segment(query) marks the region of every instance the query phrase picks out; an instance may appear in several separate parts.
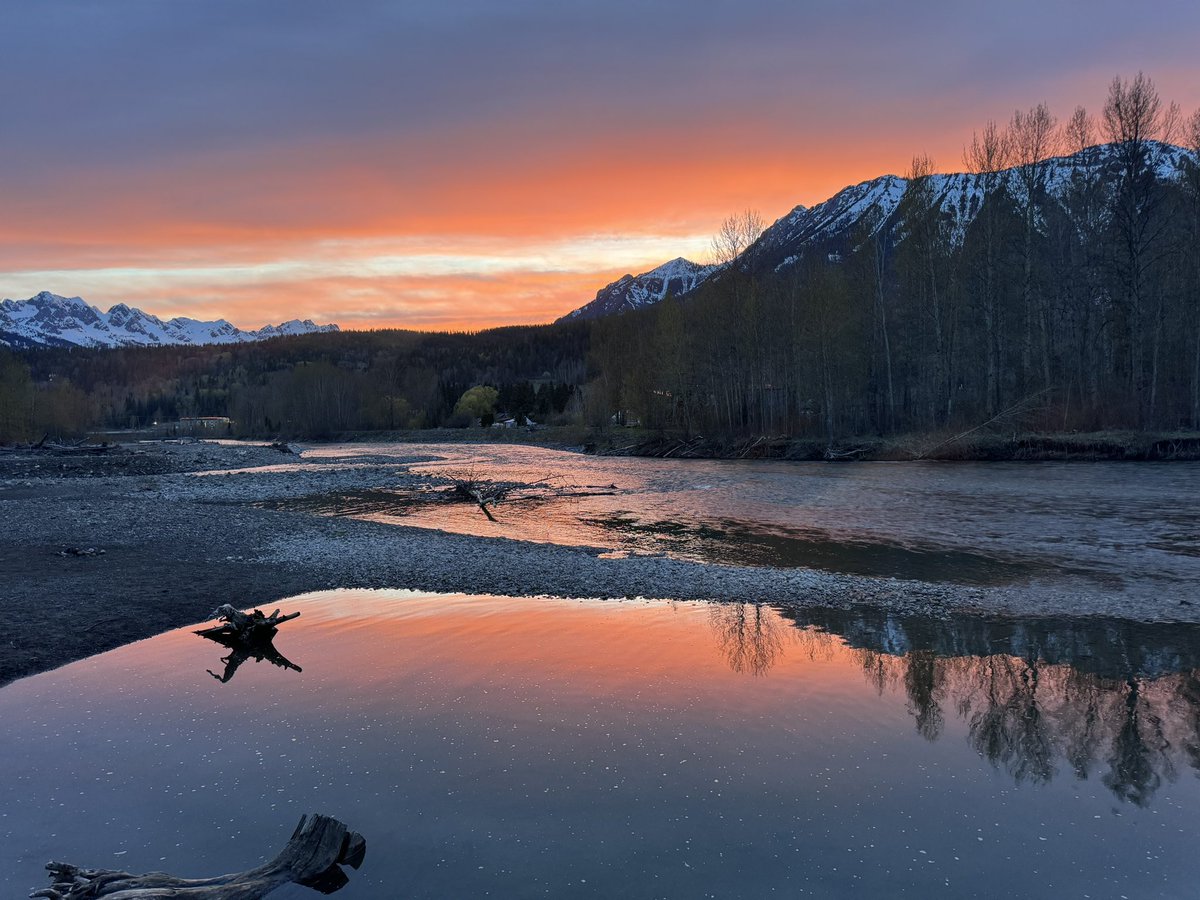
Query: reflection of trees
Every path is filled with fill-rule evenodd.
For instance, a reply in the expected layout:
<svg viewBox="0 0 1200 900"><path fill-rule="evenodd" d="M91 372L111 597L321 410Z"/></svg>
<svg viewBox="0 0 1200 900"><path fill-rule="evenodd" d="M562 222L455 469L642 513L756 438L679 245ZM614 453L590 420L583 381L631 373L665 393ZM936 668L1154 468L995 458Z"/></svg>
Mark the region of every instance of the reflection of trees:
<svg viewBox="0 0 1200 900"><path fill-rule="evenodd" d="M1043 783L1053 779L1061 760L1081 780L1103 765L1102 782L1122 800L1145 806L1164 780L1174 780L1180 755L1192 766L1200 769L1200 754L1196 754L1200 699L1195 672L1150 679L1134 677L1121 681L1059 665L1001 655L982 657L932 657L931 651L915 651L897 659L919 734L932 739L940 722L939 695L949 697L965 722L970 746L1019 782Z"/></svg>
<svg viewBox="0 0 1200 900"><path fill-rule="evenodd" d="M904 683L909 703L909 709L916 721L918 733L928 740L936 740L941 734L943 723L942 710L939 701L940 688L943 679L939 660L933 652L928 650L915 650L906 659Z"/></svg>
<svg viewBox="0 0 1200 900"><path fill-rule="evenodd" d="M799 624L794 632L809 652L846 653L878 694L901 690L919 735L931 741L943 736L946 710L952 710L966 724L967 744L1020 784L1045 784L1064 768L1081 780L1097 776L1118 798L1137 805L1148 805L1160 786L1175 779L1182 766L1200 771L1200 671L1185 643L1161 653L1156 644L1132 642L1122 635L1120 651L1127 659L1127 674L1117 674L1121 666L1090 652L1052 662L1043 659L1043 648L1090 647L1078 634L1040 643L1013 629L1001 632L1008 653L973 654L960 633L924 635L925 641L911 640L894 625L873 632L862 618L840 622L839 634ZM1176 659L1174 673L1166 660Z"/></svg>
<svg viewBox="0 0 1200 900"><path fill-rule="evenodd" d="M1160 786L1175 779L1181 766L1200 771L1200 673L1190 635L1175 634L1176 644L1162 644L1159 633L1137 628L1123 631L1112 625L1093 642L1085 631L1065 629L1038 633L1032 624L970 623L962 629L888 619L880 629L864 617L835 618L830 612L818 628L798 623L792 633L811 656L847 654L877 693L901 692L919 734L932 741L944 733L946 710L952 710L965 724L969 746L1019 783L1046 783L1064 768L1080 779L1098 777L1120 800L1146 806ZM780 621L772 609L733 605L715 610L713 620L722 647L735 671L764 672L781 653L782 641L774 626ZM1008 652L978 652L992 642ZM1044 656L1056 653L1052 663Z"/></svg>
<svg viewBox="0 0 1200 900"><path fill-rule="evenodd" d="M756 676L765 674L782 654L785 628L776 611L760 604L734 603L720 603L710 606L711 623L719 645L733 671L739 673L748 673Z"/></svg>
<svg viewBox="0 0 1200 900"><path fill-rule="evenodd" d="M967 721L969 741L977 751L1007 771L1018 781L1046 782L1055 774L1055 746L1049 735L1051 726L1044 714L1038 692L1042 682L1040 668L1035 660L1032 664L1006 655L969 659L974 665L963 666L965 690L960 693L959 707Z"/></svg>
<svg viewBox="0 0 1200 900"><path fill-rule="evenodd" d="M1168 746L1162 731L1162 720L1153 708L1141 704L1141 688L1139 682L1131 678L1128 683L1121 726L1113 740L1109 760L1109 770L1103 777L1103 782L1121 798L1139 805L1146 805L1163 780L1163 776L1173 778L1175 773L1173 764L1167 752Z"/></svg>

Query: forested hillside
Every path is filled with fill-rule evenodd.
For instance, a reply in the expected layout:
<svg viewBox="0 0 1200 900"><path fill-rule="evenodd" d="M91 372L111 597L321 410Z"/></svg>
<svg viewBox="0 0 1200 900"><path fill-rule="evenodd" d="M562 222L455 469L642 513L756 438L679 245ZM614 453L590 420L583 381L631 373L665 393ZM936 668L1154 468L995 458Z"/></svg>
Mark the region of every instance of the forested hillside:
<svg viewBox="0 0 1200 900"><path fill-rule="evenodd" d="M0 356L0 436L15 441L46 433L77 433L89 427L139 428L185 416L230 416L235 435L326 437L343 431L430 427L467 422L453 412L458 399L471 387L482 384L501 386L500 404L541 421L562 419L584 374L587 334L583 326L505 328L474 334L431 334L401 331L350 332L288 337L234 346L40 350Z"/></svg>
<svg viewBox="0 0 1200 900"><path fill-rule="evenodd" d="M620 409L652 426L710 433L844 436L932 430L993 420L1056 430L1200 428L1200 112L1185 122L1176 108L1162 103L1147 78L1114 82L1098 123L1079 108L1061 128L1044 105L1016 115L1007 128L988 123L963 153L971 172L957 176L934 175L931 161L917 157L892 206L881 202L900 179L878 179L880 190L861 190L854 217L824 216L841 226L792 236L793 223L811 221L813 211L801 209L778 223L720 273L683 298L596 322L591 348L604 408ZM788 242L803 238L803 251L780 259Z"/></svg>
<svg viewBox="0 0 1200 900"><path fill-rule="evenodd" d="M935 175L932 161L916 156L905 179L889 176L857 186L810 210L799 207L763 233L754 215L732 218L715 242L717 265L688 282L688 293L615 315L462 335L389 331L307 335L236 346L27 351L0 356L0 440L20 440L46 433L76 433L93 426L136 427L193 415L230 416L235 434L323 437L346 431L464 425L479 411L458 402L472 386L494 386L497 411L605 427L616 421L672 432L740 437L764 434L827 439L975 427L1063 430L1200 428L1200 111L1186 120L1142 75L1113 82L1099 117L1079 108L1061 125L1043 104L1016 114L1008 125L986 124L965 146L966 173Z"/></svg>

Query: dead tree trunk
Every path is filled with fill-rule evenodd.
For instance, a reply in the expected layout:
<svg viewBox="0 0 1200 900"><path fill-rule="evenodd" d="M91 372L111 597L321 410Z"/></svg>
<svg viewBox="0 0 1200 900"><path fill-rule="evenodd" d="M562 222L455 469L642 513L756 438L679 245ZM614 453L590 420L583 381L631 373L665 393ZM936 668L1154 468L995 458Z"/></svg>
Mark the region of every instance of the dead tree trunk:
<svg viewBox="0 0 1200 900"><path fill-rule="evenodd" d="M108 897L112 900L249 900L259 900L281 885L296 883L329 895L343 887L350 880L340 866L348 865L355 869L361 865L366 851L365 839L336 819L315 814L302 817L290 840L274 859L254 869L205 879L183 879L163 873L136 875L114 870L86 869L60 862L47 863L53 886L32 893L30 897L51 900L89 900Z"/></svg>

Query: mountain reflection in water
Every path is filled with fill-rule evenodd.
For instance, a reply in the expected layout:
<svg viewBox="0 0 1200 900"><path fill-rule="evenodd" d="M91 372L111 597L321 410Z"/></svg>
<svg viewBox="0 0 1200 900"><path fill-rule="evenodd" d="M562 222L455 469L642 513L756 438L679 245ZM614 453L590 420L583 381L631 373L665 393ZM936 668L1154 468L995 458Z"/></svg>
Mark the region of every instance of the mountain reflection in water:
<svg viewBox="0 0 1200 900"><path fill-rule="evenodd" d="M1123 620L1001 619L962 616L938 620L873 611L770 608L760 604L714 604L709 615L716 638L733 672L765 675L786 651L815 657L846 650L875 691L902 688L918 734L931 741L941 738L947 714L964 720L972 749L1020 782L1047 782L1064 771L1081 780L1096 776L1119 798L1144 807L1164 780L1174 780L1186 767L1200 773L1200 626L1143 624Z"/></svg>
<svg viewBox="0 0 1200 900"><path fill-rule="evenodd" d="M288 610L304 611L277 643L305 672L241 663L233 690L204 672L223 648L181 629L3 687L0 698L0 897L22 896L43 882L46 858L186 875L246 869L261 861L262 835L288 828L300 812L321 811L350 822L380 849L338 896L348 900L389 896L724 897L802 896L1193 896L1200 869L1194 846L1200 795L1200 636L1197 628L1095 620L921 619L865 610L794 610L762 605L518 598L337 590L287 600Z"/></svg>

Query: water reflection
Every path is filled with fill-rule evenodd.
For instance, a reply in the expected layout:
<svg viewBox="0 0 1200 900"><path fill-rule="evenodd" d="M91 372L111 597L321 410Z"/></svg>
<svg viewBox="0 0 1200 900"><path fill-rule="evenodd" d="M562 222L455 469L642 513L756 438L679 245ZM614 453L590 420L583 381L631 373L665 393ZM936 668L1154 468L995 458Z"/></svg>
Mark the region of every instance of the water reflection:
<svg viewBox="0 0 1200 900"><path fill-rule="evenodd" d="M246 639L234 632L210 631L212 632L196 632L199 636L227 647L231 652L220 660L225 668L220 675L210 669L206 670L212 677L223 683L228 683L234 676L242 664L251 658L256 662L266 661L280 668L302 672L302 668L284 656L273 646L273 635L262 636Z"/></svg>
<svg viewBox="0 0 1200 900"><path fill-rule="evenodd" d="M376 465L432 476L472 471L490 480L534 482L552 471L562 477L556 484L580 492L568 500L514 504L504 511L502 534L509 538L744 565L812 568L828 571L978 585L1021 584L1030 589L1130 595L1163 606L1189 599L1200 573L1200 511L1177 500L1197 493L1200 463L1159 464L917 464L865 463L845 468L821 463L650 460L584 456L527 446L429 445L330 446L310 450L293 465L300 474L337 466ZM279 506L474 535L495 536L499 530L475 510L430 503L399 480L395 489L344 491L274 502ZM421 464L407 463L415 456L437 461Z"/></svg>
<svg viewBox="0 0 1200 900"><path fill-rule="evenodd" d="M784 624L776 611L762 604L725 603L712 605L710 613L710 621L719 646L733 672L748 673L757 676L765 674L783 654L785 640L796 634Z"/></svg>
<svg viewBox="0 0 1200 900"><path fill-rule="evenodd" d="M928 620L866 611L781 611L773 606L424 595L397 591L331 591L288 601L303 616L287 632L285 648L306 661L303 680L272 666L241 666L237 691L198 676L220 649L182 629L7 686L0 693L0 897L19 896L43 879L44 859L111 860L132 871L231 871L261 863L262 839L286 817L316 808L344 817L385 848L337 897L467 896L660 897L1073 895L1191 897L1200 872L1193 839L1200 800L1197 629L1089 621Z"/></svg>
<svg viewBox="0 0 1200 900"><path fill-rule="evenodd" d="M932 742L942 737L947 716L958 716L967 726L967 741L973 750L1020 783L1047 783L1064 771L1081 780L1096 777L1121 800L1145 807L1162 784L1176 779L1183 767L1200 772L1200 626L1158 625L1124 621L1008 620L964 616L935 620L870 611L764 609L762 605L728 604L713 609L711 618L717 641L732 671L763 675L781 658L786 642L781 623L791 622L791 640L813 657L846 647L868 683L879 693L901 691L918 734Z"/></svg>

